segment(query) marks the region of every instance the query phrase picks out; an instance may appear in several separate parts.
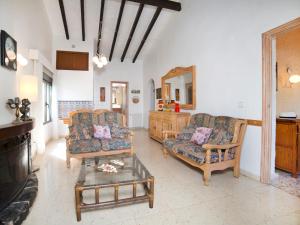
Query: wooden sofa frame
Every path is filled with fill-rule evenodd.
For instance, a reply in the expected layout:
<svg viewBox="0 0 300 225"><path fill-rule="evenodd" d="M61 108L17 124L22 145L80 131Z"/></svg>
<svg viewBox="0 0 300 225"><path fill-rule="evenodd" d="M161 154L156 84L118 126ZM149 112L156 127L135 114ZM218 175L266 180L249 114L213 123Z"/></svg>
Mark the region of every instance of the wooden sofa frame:
<svg viewBox="0 0 300 225"><path fill-rule="evenodd" d="M69 150L69 141L71 140L66 139L66 160L67 168L70 168L70 159L73 158L81 159L84 158L91 158L105 156L112 155L127 154L131 154L131 156L134 152L133 143L133 138L134 134L131 130L129 136L131 143L131 148L127 149L116 150L106 151L102 150L97 152L77 153L71 153ZM69 121L68 125L70 126L73 124L72 119L73 115L79 113L88 112L92 113L99 114L106 112L110 112L109 110L103 109L90 110L86 109L81 109L69 113ZM126 116L122 114L122 126L126 126Z"/></svg>
<svg viewBox="0 0 300 225"><path fill-rule="evenodd" d="M169 151L163 147L163 153L166 158L169 152L174 156L180 159L194 167L198 168L204 172L204 176L203 177L205 186L208 186L212 171L220 170L224 170L228 168L233 168L234 177L240 177L240 162L241 150L247 125L247 121L238 119L235 125L234 135L232 142L229 144L219 145L205 144L202 146L206 151L206 158L205 163L201 164L195 162L187 157L177 153L173 151ZM168 139L172 135L175 139L180 132L168 131L163 131L164 139ZM219 160L218 162L211 163L211 150L218 150ZM235 155L234 159L229 159L228 155L230 149L235 149ZM224 158L222 161L222 151L224 151Z"/></svg>

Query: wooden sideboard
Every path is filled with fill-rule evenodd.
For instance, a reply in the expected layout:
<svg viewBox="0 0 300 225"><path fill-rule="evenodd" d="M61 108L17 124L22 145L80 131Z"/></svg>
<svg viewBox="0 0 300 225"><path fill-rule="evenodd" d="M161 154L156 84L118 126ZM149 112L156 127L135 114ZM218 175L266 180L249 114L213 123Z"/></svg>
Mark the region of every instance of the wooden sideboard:
<svg viewBox="0 0 300 225"><path fill-rule="evenodd" d="M291 173L293 177L297 177L297 176L300 171L300 141L299 137L300 127L300 119L285 119L277 118L276 127L276 150L275 167L277 168Z"/></svg>
<svg viewBox="0 0 300 225"><path fill-rule="evenodd" d="M190 118L190 113L182 112L178 113L174 112L168 112L152 111L150 112L149 125L149 136L154 139L160 142L164 141L163 140L163 131L168 130L175 131L179 131L181 130L188 125Z"/></svg>

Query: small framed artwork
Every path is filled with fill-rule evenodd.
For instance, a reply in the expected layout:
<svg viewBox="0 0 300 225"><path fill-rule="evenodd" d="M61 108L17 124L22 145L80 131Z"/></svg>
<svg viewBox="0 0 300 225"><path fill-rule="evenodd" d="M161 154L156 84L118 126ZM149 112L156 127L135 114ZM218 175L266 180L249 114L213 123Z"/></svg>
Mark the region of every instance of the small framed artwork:
<svg viewBox="0 0 300 225"><path fill-rule="evenodd" d="M100 102L105 102L105 87L100 87Z"/></svg>
<svg viewBox="0 0 300 225"><path fill-rule="evenodd" d="M180 101L180 89L175 89L175 93L176 101Z"/></svg>
<svg viewBox="0 0 300 225"><path fill-rule="evenodd" d="M161 99L162 97L162 93L160 92L162 92L161 89L162 88L157 88L156 91L156 99Z"/></svg>
<svg viewBox="0 0 300 225"><path fill-rule="evenodd" d="M17 69L17 42L8 34L5 31L1 30L1 39L0 43L1 53L1 64L2 66L7 68L8 69L16 71Z"/></svg>

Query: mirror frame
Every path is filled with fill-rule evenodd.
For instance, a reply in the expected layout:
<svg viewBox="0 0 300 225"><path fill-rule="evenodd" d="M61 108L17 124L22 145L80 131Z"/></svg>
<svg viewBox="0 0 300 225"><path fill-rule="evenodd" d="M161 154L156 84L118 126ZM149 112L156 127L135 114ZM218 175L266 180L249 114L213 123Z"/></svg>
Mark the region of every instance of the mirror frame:
<svg viewBox="0 0 300 225"><path fill-rule="evenodd" d="M165 75L161 78L162 97L164 104L170 107L172 105L170 104L166 104L165 93L165 86L166 80L171 78L180 76L185 73L191 73L192 75L192 104L180 104L180 108L188 110L194 110L196 106L196 66L194 65L187 67L176 67L172 69Z"/></svg>

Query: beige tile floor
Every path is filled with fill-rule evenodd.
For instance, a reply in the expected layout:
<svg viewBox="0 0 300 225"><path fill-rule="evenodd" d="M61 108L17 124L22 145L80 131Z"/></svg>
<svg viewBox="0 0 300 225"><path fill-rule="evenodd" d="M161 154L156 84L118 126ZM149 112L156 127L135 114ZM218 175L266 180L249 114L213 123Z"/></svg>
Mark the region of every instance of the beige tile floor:
<svg viewBox="0 0 300 225"><path fill-rule="evenodd" d="M82 213L82 221L77 223L75 215L73 189L78 173L80 164L78 160L72 160L70 170L65 167L65 146L64 139L52 142L47 147L46 153L35 160L34 164L39 165L41 169L38 173L39 181L39 190L37 198L24 224L29 225L60 225L79 224L102 225L228 225L300 225L300 199L272 186L264 185L252 179L242 176L238 179L234 178L231 171L213 174L211 180L210 186L204 186L202 180L202 173L171 157L165 159L162 154L160 144L150 139L145 130L136 130L135 145L137 154L149 170L155 177L155 194L154 209L149 209L147 203L121 207L112 209L100 210Z"/></svg>

